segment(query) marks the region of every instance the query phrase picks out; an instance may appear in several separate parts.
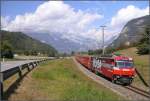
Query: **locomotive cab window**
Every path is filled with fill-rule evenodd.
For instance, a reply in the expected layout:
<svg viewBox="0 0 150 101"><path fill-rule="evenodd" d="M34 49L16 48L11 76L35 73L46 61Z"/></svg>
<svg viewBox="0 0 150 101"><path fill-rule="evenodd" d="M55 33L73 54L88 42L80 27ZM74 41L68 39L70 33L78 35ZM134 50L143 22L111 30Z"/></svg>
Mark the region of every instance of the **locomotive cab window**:
<svg viewBox="0 0 150 101"><path fill-rule="evenodd" d="M122 68L132 68L133 66L133 62L131 61L117 61L116 64L117 67Z"/></svg>

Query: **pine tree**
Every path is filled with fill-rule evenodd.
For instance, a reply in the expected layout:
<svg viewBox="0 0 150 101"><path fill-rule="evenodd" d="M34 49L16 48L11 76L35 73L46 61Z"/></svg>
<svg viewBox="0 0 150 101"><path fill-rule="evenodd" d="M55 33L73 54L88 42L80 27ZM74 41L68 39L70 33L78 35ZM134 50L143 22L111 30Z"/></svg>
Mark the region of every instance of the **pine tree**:
<svg viewBox="0 0 150 101"><path fill-rule="evenodd" d="M145 30L145 33L143 34L143 38L141 38L140 42L139 40L139 45L137 47L138 51L136 52L141 55L148 54L150 49L150 42L149 44L150 40L149 42L150 38L149 40L150 36L150 32L148 26Z"/></svg>

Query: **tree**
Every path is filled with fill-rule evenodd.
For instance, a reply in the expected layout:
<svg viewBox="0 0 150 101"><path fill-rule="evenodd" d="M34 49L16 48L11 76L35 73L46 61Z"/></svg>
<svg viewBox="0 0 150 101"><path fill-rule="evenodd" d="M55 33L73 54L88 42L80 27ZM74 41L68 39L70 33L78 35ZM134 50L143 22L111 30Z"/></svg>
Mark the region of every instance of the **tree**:
<svg viewBox="0 0 150 101"><path fill-rule="evenodd" d="M149 28L146 28L145 30L145 34L143 34L143 36L139 42L137 48L138 51L136 52L141 55L146 54L148 54L150 49L148 48L150 48L149 43L150 45L149 41L150 35Z"/></svg>
<svg viewBox="0 0 150 101"><path fill-rule="evenodd" d="M93 55L95 53L91 50L88 50L88 55Z"/></svg>
<svg viewBox="0 0 150 101"><path fill-rule="evenodd" d="M47 56L50 54L50 55L54 56L57 52L57 50L55 48L48 44L40 42L41 41L32 38L23 33L19 32L10 32L1 30L0 33L0 37L1 43L0 45L2 46L3 43L3 49L2 48L0 49L3 50L3 52L4 55L4 49L5 49L5 51L7 46L9 47L10 45L11 49L8 49L12 51L11 52L7 52L7 53L11 53L12 52L13 54L13 52L20 55L36 55L40 52L42 55ZM6 43L7 45L5 45Z"/></svg>
<svg viewBox="0 0 150 101"><path fill-rule="evenodd" d="M1 58L5 57L6 58L13 58L14 56L14 54L12 50L12 46L6 41L4 41L3 43L2 41L1 48Z"/></svg>
<svg viewBox="0 0 150 101"><path fill-rule="evenodd" d="M38 55L38 52L36 50L32 50L31 53L31 55L36 56Z"/></svg>
<svg viewBox="0 0 150 101"><path fill-rule="evenodd" d="M26 50L25 52L24 50L24 55L29 56L30 54L30 52Z"/></svg>
<svg viewBox="0 0 150 101"><path fill-rule="evenodd" d="M54 51L48 53L49 58L50 57L55 57L56 53L57 52L52 52Z"/></svg>
<svg viewBox="0 0 150 101"><path fill-rule="evenodd" d="M74 55L76 53L73 51L72 50L71 55Z"/></svg>
<svg viewBox="0 0 150 101"><path fill-rule="evenodd" d="M106 48L106 54L110 54L116 51L116 49L112 47L113 48Z"/></svg>

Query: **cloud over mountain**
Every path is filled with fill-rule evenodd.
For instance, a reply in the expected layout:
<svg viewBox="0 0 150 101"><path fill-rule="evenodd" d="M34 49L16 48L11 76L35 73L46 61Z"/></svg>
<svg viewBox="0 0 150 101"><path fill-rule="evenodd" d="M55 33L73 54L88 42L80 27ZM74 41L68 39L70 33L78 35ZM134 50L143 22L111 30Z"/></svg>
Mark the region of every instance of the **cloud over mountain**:
<svg viewBox="0 0 150 101"><path fill-rule="evenodd" d="M116 29L116 31L120 31L123 27L128 21L133 19L136 18L141 17L147 15L148 15L149 8L148 7L141 9L132 5L128 5L127 7L123 8L122 8L116 13L117 14L113 16L110 23L109 22L109 26L113 28L114 29Z"/></svg>
<svg viewBox="0 0 150 101"><path fill-rule="evenodd" d="M90 24L96 20L101 19L103 16L97 13L91 13L85 12L81 10L75 11L74 8L71 7L67 4L65 4L61 1L48 1L50 2L46 2L38 6L35 12L33 13L27 13L23 15L17 15L15 19L9 22L4 21L4 18L2 18L2 28L6 30L13 31L18 31L34 33L51 33L52 35L53 31L55 34L56 32L58 33L65 34L61 36L64 36L69 35L75 37L81 36L85 36L86 38L86 34L85 32ZM79 34L81 35L76 35Z"/></svg>
<svg viewBox="0 0 150 101"><path fill-rule="evenodd" d="M86 47L92 48L96 47L95 48L99 47L99 43L101 42L101 38L102 34L101 33L101 29L92 28L91 26L93 26L94 22L99 21L100 21L105 18L105 16L96 12L89 12L86 10L76 9L62 1L47 1L37 7L37 9L33 12L28 12L22 15L16 15L15 19L9 21L9 17L2 17L1 15L1 19L2 29L10 31L20 31L26 33L48 34L53 37L54 41L60 40L61 39L65 40L65 39L73 42L77 44L81 44L82 46L81 47L85 46ZM125 24L125 23L134 18L140 17L148 14L148 7L143 9L141 9L132 5L130 5L117 11L115 15L109 20L111 21L107 23L107 28L105 32L105 37L106 43L113 40L111 38L116 36L120 31ZM46 42L46 40L42 39L42 40Z"/></svg>

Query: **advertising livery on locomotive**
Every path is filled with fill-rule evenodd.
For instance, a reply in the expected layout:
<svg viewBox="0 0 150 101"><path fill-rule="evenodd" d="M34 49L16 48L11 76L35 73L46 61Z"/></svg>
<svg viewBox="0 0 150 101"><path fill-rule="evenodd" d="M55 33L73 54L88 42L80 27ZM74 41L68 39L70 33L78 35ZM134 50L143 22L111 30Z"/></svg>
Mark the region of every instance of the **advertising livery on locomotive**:
<svg viewBox="0 0 150 101"><path fill-rule="evenodd" d="M135 70L134 66L133 59L129 57L113 55L108 57L107 55L107 57L103 56L104 57L98 57L86 56L76 55L76 57L77 61L81 63L83 65L88 69L96 73L99 73L108 78L112 80L111 81L115 83L117 82L127 85L131 84L135 74Z"/></svg>

